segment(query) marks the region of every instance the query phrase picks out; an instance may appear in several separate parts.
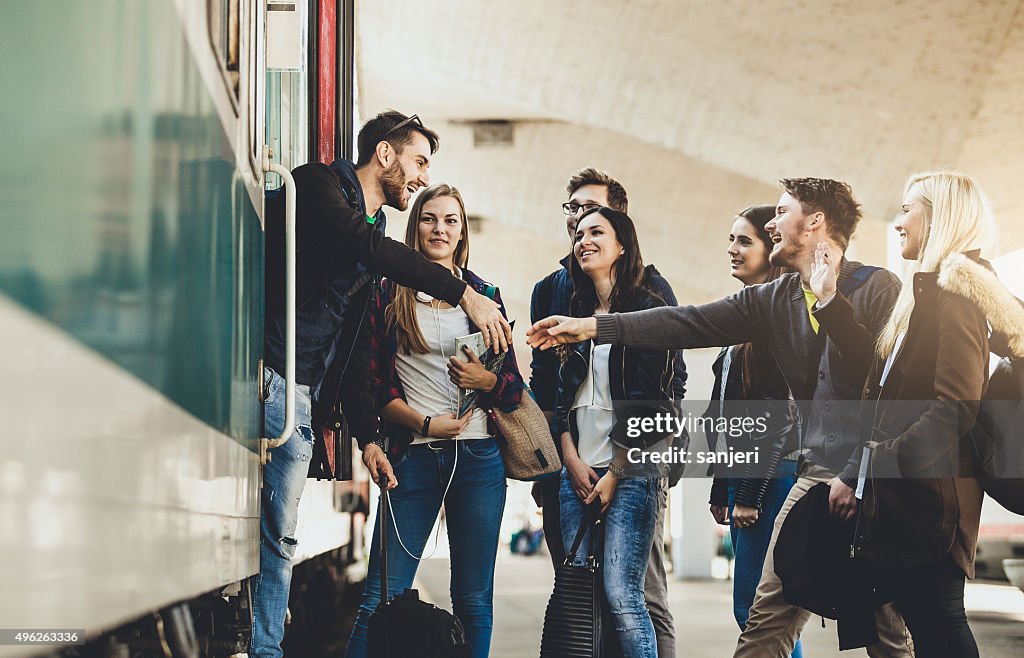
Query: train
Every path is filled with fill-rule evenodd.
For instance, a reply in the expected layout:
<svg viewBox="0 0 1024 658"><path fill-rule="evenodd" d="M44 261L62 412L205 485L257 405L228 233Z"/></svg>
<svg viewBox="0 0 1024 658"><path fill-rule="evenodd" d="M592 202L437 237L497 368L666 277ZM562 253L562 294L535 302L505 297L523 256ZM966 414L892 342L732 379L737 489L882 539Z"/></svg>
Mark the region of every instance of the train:
<svg viewBox="0 0 1024 658"><path fill-rule="evenodd" d="M246 652L250 629L250 579L259 568L262 408L259 389L262 381L265 194L283 182L268 170L352 154L354 114L354 0L37 0L3 5L0 38L5 45L0 71L6 98L0 106L6 143L0 168L0 328L4 369L2 450L0 454L0 624L5 629L75 629L75 646L0 644L0 657L30 655L228 656ZM357 476L355 481L308 481L300 514L295 592L337 598L349 566L358 560L369 485ZM298 601L292 610L292 628L315 621L314 606Z"/></svg>

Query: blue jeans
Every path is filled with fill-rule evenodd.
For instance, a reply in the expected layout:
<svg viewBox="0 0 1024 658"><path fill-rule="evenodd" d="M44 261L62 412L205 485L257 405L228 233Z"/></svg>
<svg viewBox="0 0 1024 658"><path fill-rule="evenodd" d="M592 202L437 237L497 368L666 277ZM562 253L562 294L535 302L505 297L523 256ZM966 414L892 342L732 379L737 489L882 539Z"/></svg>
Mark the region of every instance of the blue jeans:
<svg viewBox="0 0 1024 658"><path fill-rule="evenodd" d="M288 441L270 451L271 460L264 468L261 501L260 571L255 580L253 603L253 629L250 655L254 658L279 658L284 655L281 648L293 566L292 561L297 545L294 535L297 522L299 501L303 491L313 450L313 434L311 428L311 400L308 386L296 385L294 430ZM268 367L264 369L264 414L266 435L272 438L281 435L285 418L285 383L282 377Z"/></svg>
<svg viewBox="0 0 1024 658"><path fill-rule="evenodd" d="M657 658L657 647L654 627L645 602L644 583L653 537L655 520L657 515L659 479L625 478L618 483L610 506L605 516L605 545L601 568L604 591L610 615L613 619L624 658ZM565 550L569 550L580 526L585 508L582 501L572 488L566 472L563 467L560 488L560 506L561 532ZM590 533L586 534L573 564L585 565L590 542ZM595 469L600 477L608 469Z"/></svg>
<svg viewBox="0 0 1024 658"><path fill-rule="evenodd" d="M464 626L472 658L486 658L489 652L493 621L493 581L500 526L506 498L506 484L504 464L495 438L461 441L436 450L426 445L411 445L405 456L393 465L398 485L389 495L393 517L388 524L388 594L390 598L412 586L419 562L406 553L398 539L395 524L406 549L418 557L423 553L454 467L454 477L444 502L451 561L451 597L454 613ZM346 658L365 658L368 654L368 619L380 602L380 574L379 513L374 527L364 592L346 652Z"/></svg>
<svg viewBox="0 0 1024 658"><path fill-rule="evenodd" d="M762 512L755 524L744 528L730 527L730 531L734 553L733 609L735 618L741 630L745 627L761 576L763 566L773 530L775 520L796 479L796 461L782 460L775 478L770 480L764 499ZM735 501L735 482L730 480L728 495L730 519ZM792 653L792 658L803 658L802 645L798 639Z"/></svg>

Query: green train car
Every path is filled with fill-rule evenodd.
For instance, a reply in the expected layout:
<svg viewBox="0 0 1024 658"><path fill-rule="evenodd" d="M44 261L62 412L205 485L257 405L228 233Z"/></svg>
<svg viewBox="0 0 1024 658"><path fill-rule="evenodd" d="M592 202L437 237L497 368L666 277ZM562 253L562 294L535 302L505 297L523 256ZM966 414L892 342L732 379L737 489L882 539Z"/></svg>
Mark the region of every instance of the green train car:
<svg viewBox="0 0 1024 658"><path fill-rule="evenodd" d="M3 365L0 455L0 627L82 629L90 645L73 655L120 655L228 655L245 650L249 631L248 578L258 571L263 310L263 212L265 192L281 182L263 170L269 145L274 161L288 167L351 152L353 0L34 0L0 4L3 149L0 165L0 359ZM350 484L311 481L303 498L297 559L339 572L353 557L353 516L345 504ZM0 656L54 655L61 647L5 645Z"/></svg>

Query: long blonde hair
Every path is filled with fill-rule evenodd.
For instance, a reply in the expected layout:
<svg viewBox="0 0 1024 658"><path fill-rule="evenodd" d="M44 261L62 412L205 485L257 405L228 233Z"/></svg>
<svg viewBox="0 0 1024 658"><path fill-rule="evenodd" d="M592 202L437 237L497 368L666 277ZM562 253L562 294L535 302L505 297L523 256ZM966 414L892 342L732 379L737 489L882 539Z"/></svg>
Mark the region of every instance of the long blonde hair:
<svg viewBox="0 0 1024 658"><path fill-rule="evenodd" d="M418 323L416 311L416 291L409 287L398 285L393 282L394 290L393 300L385 310L386 327L389 332L394 331L398 348L402 353L408 355L413 353L422 354L428 353L429 349ZM462 221L461 239L453 255L453 264L460 268L467 268L469 256L469 235L464 202L460 193L456 188L443 183L430 186L418 195L408 215L404 244L422 253L418 228L423 206L434 198L449 197L454 198L458 204Z"/></svg>
<svg viewBox="0 0 1024 658"><path fill-rule="evenodd" d="M997 233L994 216L985 194L974 180L966 174L950 171L915 173L908 178L904 189L904 200L915 185L926 208L925 233L920 255L908 272L908 282L919 272L937 272L945 259L952 254L981 249L984 255L996 245ZM907 330L914 305L913 285L903 285L891 314L876 342L876 353L882 358L888 358L895 346L898 336Z"/></svg>

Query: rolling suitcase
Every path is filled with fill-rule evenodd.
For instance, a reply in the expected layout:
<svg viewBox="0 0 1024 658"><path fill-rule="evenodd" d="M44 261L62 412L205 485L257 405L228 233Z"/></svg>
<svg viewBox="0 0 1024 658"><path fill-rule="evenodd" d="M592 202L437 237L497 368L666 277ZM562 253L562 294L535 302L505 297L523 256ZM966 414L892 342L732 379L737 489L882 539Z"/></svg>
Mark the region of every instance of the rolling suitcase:
<svg viewBox="0 0 1024 658"><path fill-rule="evenodd" d="M556 570L554 588L546 609L542 632L540 658L606 658L619 655L618 639L611 632L604 620L606 604L601 583L604 542L604 528L600 502L596 501L586 509L579 529L562 565ZM586 566L577 566L573 564L587 530L593 532Z"/></svg>
<svg viewBox="0 0 1024 658"><path fill-rule="evenodd" d="M387 532L390 514L390 503L385 480L382 479L378 525L380 532L381 567L380 572L381 602L368 620L369 632L369 657L377 658L468 658L470 654L462 624L454 615L420 599L417 590L409 589L389 600L387 580L388 568Z"/></svg>

